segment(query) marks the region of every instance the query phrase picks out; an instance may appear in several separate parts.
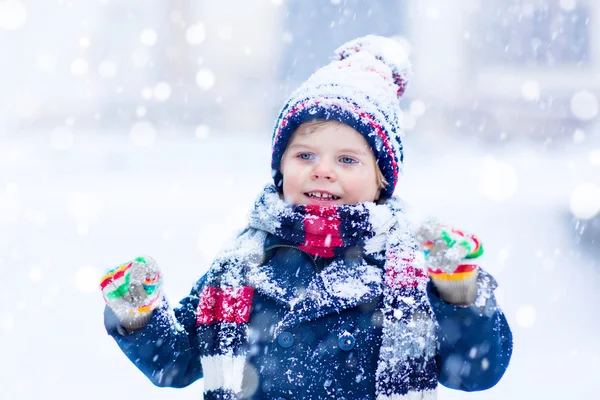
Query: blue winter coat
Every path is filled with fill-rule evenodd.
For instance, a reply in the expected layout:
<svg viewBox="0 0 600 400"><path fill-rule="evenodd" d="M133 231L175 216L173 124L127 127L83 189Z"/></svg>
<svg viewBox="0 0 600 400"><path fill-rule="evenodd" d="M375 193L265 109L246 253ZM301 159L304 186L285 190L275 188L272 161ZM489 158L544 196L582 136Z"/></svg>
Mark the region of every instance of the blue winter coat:
<svg viewBox="0 0 600 400"><path fill-rule="evenodd" d="M249 350L244 378L244 397L252 399L375 399L375 378L382 332L381 322L382 293L374 288L353 305L343 304L323 309L309 304L296 314L290 314L289 301L331 264L332 259L315 257L270 235L265 244L265 264L272 268L272 283L286 289L289 298L270 296L256 289L250 319ZM484 306L456 307L441 300L433 284L428 284L428 296L439 325L437 365L440 383L447 387L465 391L477 391L493 387L506 371L512 352L512 335L504 315L497 307L493 295ZM173 313L166 303L155 311L148 326L128 335L108 307L105 312L105 328L133 363L157 386L184 387L203 377L198 349L201 345L196 334L196 310L206 279L204 275ZM351 268L366 261L383 271L383 262L349 250L344 256L344 268ZM285 319L285 324L274 336L275 326Z"/></svg>

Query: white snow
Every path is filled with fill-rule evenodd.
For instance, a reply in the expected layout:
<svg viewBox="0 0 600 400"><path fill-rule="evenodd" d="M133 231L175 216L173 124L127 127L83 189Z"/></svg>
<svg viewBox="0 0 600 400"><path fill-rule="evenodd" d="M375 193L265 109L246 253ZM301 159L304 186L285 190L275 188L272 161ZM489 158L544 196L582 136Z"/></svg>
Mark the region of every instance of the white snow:
<svg viewBox="0 0 600 400"><path fill-rule="evenodd" d="M540 85L538 81L532 80L528 80L522 85L521 90L524 100L535 101L540 98Z"/></svg>
<svg viewBox="0 0 600 400"><path fill-rule="evenodd" d="M210 132L210 127L207 125L201 124L196 127L195 132L196 137L200 139L204 139L207 138Z"/></svg>
<svg viewBox="0 0 600 400"><path fill-rule="evenodd" d="M98 283L102 277L102 273L99 268L89 265L85 265L78 268L75 274L73 284L79 291L89 293L94 293L98 288Z"/></svg>
<svg viewBox="0 0 600 400"><path fill-rule="evenodd" d="M599 103L598 105L598 100L595 94L587 90L581 90L573 95L571 99L571 110L574 116L579 119L584 120L590 120L594 118L598 113Z"/></svg>
<svg viewBox="0 0 600 400"><path fill-rule="evenodd" d="M39 281L42 279L43 273L41 268L37 267L32 267L29 271L29 278L33 281Z"/></svg>
<svg viewBox="0 0 600 400"><path fill-rule="evenodd" d="M101 77L106 79L110 79L114 77L115 76L117 72L117 68L116 63L113 62L108 60L103 60L98 67L98 72Z"/></svg>
<svg viewBox="0 0 600 400"><path fill-rule="evenodd" d="M440 18L440 10L438 7L432 6L430 6L426 8L426 14L427 18L429 18L433 20L436 20Z"/></svg>
<svg viewBox="0 0 600 400"><path fill-rule="evenodd" d="M172 305L188 293L194 282L207 270L211 258L197 247L200 230L213 241L209 245L220 249L242 224L262 186L271 181L269 133L224 136L213 127L210 135L199 141L192 127L186 135L173 131L167 135L156 133L156 146L138 147L129 139L127 130L93 132L78 130L71 149L59 151L48 145L47 132L3 136L0 152L0 269L7 284L0 293L0 381L0 398L29 400L47 398L104 400L107 380L113 390L124 393L134 387L137 396L150 400L201 398L202 382L181 390L155 388L120 351L104 331L101 317L104 304L99 290L80 290L73 282L82 267L90 266L102 271L139 254L150 253L164 272L166 290ZM498 296L515 335L515 352L506 375L494 389L469 395L474 400L591 398L600 388L596 375L600 365L600 319L596 318L600 283L598 256L580 249L569 216L570 194L579 183L598 182L598 168L589 163L588 155L593 139L591 133L583 144L541 151L538 144L493 146L469 144L458 140L446 144L420 143L417 136L408 137L405 174L397 191L412 207L480 236L486 252L484 267L499 281ZM499 203L480 192L477 170L489 156L514 168L520 181L513 195ZM464 399L465 393L440 388L440 399ZM24 216L45 209L46 224L37 224ZM92 271L80 273L83 288L92 289ZM31 281L29 274L32 267L43 270L41 281ZM57 366L56 360L63 360L61 373L45 379ZM169 242L164 239L165 230L173 233ZM575 383L581 396L571 396ZM570 368L551 368L563 364ZM575 169L564 167L571 162Z"/></svg>
<svg viewBox="0 0 600 400"><path fill-rule="evenodd" d="M156 131L153 124L148 121L140 121L135 123L132 127L130 131L130 138L132 142L135 146L144 147L148 147L154 145L156 138Z"/></svg>
<svg viewBox="0 0 600 400"><path fill-rule="evenodd" d="M420 117L424 115L427 107L425 103L421 100L413 100L410 105L410 114L411 114L416 117Z"/></svg>
<svg viewBox="0 0 600 400"><path fill-rule="evenodd" d="M4 314L0 320L0 327L1 325L3 331L8 334L13 332L15 328L15 318L13 314Z"/></svg>
<svg viewBox="0 0 600 400"><path fill-rule="evenodd" d="M570 11L574 10L577 4L577 0L559 0L559 4L562 9L566 11Z"/></svg>
<svg viewBox="0 0 600 400"><path fill-rule="evenodd" d="M206 39L205 27L203 23L199 22L200 23L193 24L189 26L186 32L186 39L189 44L193 46L201 44Z"/></svg>
<svg viewBox="0 0 600 400"><path fill-rule="evenodd" d="M211 69L205 68L201 68L197 73L195 79L197 84L201 89L205 90L209 90L214 86L215 82L215 76Z"/></svg>
<svg viewBox="0 0 600 400"><path fill-rule="evenodd" d="M140 35L140 39L141 43L145 46L150 47L155 45L158 38L157 32L154 29L148 28L141 31Z"/></svg>
<svg viewBox="0 0 600 400"><path fill-rule="evenodd" d="M134 51L131 56L131 60L135 67L139 68L143 68L148 64L150 60L150 56L148 50L145 48L139 48L135 50Z"/></svg>
<svg viewBox="0 0 600 400"><path fill-rule="evenodd" d="M171 94L171 85L167 82L162 81L164 82L161 82L157 83L153 89L153 94L155 99L160 102L166 101L170 96Z"/></svg>
<svg viewBox="0 0 600 400"><path fill-rule="evenodd" d="M516 320L519 325L524 328L531 328L535 325L536 321L536 308L532 305L523 305L517 309L516 314Z"/></svg>
<svg viewBox="0 0 600 400"><path fill-rule="evenodd" d="M594 149L590 151L588 157L590 164L595 167L600 167L600 149Z"/></svg>
<svg viewBox="0 0 600 400"><path fill-rule="evenodd" d="M27 9L23 1L15 0L5 0L0 2L0 29L11 30L16 30L22 28L27 21Z"/></svg>
<svg viewBox="0 0 600 400"><path fill-rule="evenodd" d="M382 273L381 269L373 266L365 265L358 266L355 273L350 274L346 271L342 270L333 263L320 274L328 293L334 296L344 299L354 299L362 297L373 290L373 285L378 286L382 281Z"/></svg>
<svg viewBox="0 0 600 400"><path fill-rule="evenodd" d="M82 36L78 41L79 46L85 49L89 48L91 44L91 41L89 37L85 36Z"/></svg>
<svg viewBox="0 0 600 400"><path fill-rule="evenodd" d="M89 67L88 68L88 63L86 60L79 58L80 59L75 59L71 64L70 71L75 75L83 75L87 74Z"/></svg>
<svg viewBox="0 0 600 400"><path fill-rule="evenodd" d="M146 107L142 106L138 106L137 108L136 106L136 116L140 117L144 117L146 115L147 111Z"/></svg>
<svg viewBox="0 0 600 400"><path fill-rule="evenodd" d="M573 133L573 142L577 144L583 143L585 140L585 133L584 131L580 129L576 129Z"/></svg>
<svg viewBox="0 0 600 400"><path fill-rule="evenodd" d="M479 170L479 191L492 201L502 202L507 200L514 196L518 190L519 180L516 170L511 164L505 161L499 161L492 157L486 157L477 170Z"/></svg>
<svg viewBox="0 0 600 400"><path fill-rule="evenodd" d="M575 187L571 193L570 204L570 210L577 218L584 219L588 219L593 217L600 212L600 186L593 182L585 182Z"/></svg>
<svg viewBox="0 0 600 400"><path fill-rule="evenodd" d="M54 53L48 50L42 50L37 54L36 59L36 63L38 67L41 71L46 72L46 73L51 72L55 69L57 62L56 57Z"/></svg>
<svg viewBox="0 0 600 400"><path fill-rule="evenodd" d="M63 126L59 126L51 131L50 136L50 141L51 145L54 149L61 150L67 150L72 148L74 140L74 135L71 129L67 127Z"/></svg>

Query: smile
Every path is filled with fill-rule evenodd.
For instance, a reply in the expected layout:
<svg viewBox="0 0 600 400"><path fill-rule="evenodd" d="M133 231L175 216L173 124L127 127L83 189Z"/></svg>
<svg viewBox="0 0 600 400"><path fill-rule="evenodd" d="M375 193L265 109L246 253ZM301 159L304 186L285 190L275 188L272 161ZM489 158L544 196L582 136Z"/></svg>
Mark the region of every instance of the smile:
<svg viewBox="0 0 600 400"><path fill-rule="evenodd" d="M306 196L311 198L323 200L336 200L340 199L340 197L324 192L320 192L314 191L316 192L311 192L305 193Z"/></svg>

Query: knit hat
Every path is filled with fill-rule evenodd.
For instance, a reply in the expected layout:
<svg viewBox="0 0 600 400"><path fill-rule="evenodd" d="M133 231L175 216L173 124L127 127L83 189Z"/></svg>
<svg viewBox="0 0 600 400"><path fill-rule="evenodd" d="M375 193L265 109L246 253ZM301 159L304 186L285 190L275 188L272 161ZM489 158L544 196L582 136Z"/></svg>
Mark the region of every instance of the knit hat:
<svg viewBox="0 0 600 400"><path fill-rule="evenodd" d="M403 162L403 150L400 123L402 112L399 105L399 99L404 92L410 71L410 66L406 51L398 42L384 37L369 35L346 43L336 50L337 57L329 64L319 69L301 86L295 90L282 109L275 125L272 143L272 168L275 186L282 192L283 184L283 177L280 171L282 157L293 133L302 123L316 119L333 120L343 123L353 128L363 136L374 153L378 165L388 184L381 192L381 198L389 198L395 189Z"/></svg>

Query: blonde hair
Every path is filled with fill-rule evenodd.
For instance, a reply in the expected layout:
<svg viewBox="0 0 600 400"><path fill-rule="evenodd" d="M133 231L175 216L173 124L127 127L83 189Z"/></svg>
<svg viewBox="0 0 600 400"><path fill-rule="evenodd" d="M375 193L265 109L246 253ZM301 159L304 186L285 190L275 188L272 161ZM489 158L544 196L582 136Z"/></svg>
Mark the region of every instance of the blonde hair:
<svg viewBox="0 0 600 400"><path fill-rule="evenodd" d="M376 167L376 177L379 190L380 189L385 189L389 184L385 178L379 166L376 161L375 165Z"/></svg>
<svg viewBox="0 0 600 400"><path fill-rule="evenodd" d="M335 120L315 119L303 123L295 130L290 138L294 135L299 131L300 127L304 127L308 128L304 131L305 134L309 134L329 124L335 123L340 124L344 123ZM377 162L377 159L375 159L376 178L378 187L378 189L385 189L389 184L385 178ZM287 154L287 147L282 156L282 160ZM375 158L375 156L372 150L369 145L369 149L373 155Z"/></svg>

